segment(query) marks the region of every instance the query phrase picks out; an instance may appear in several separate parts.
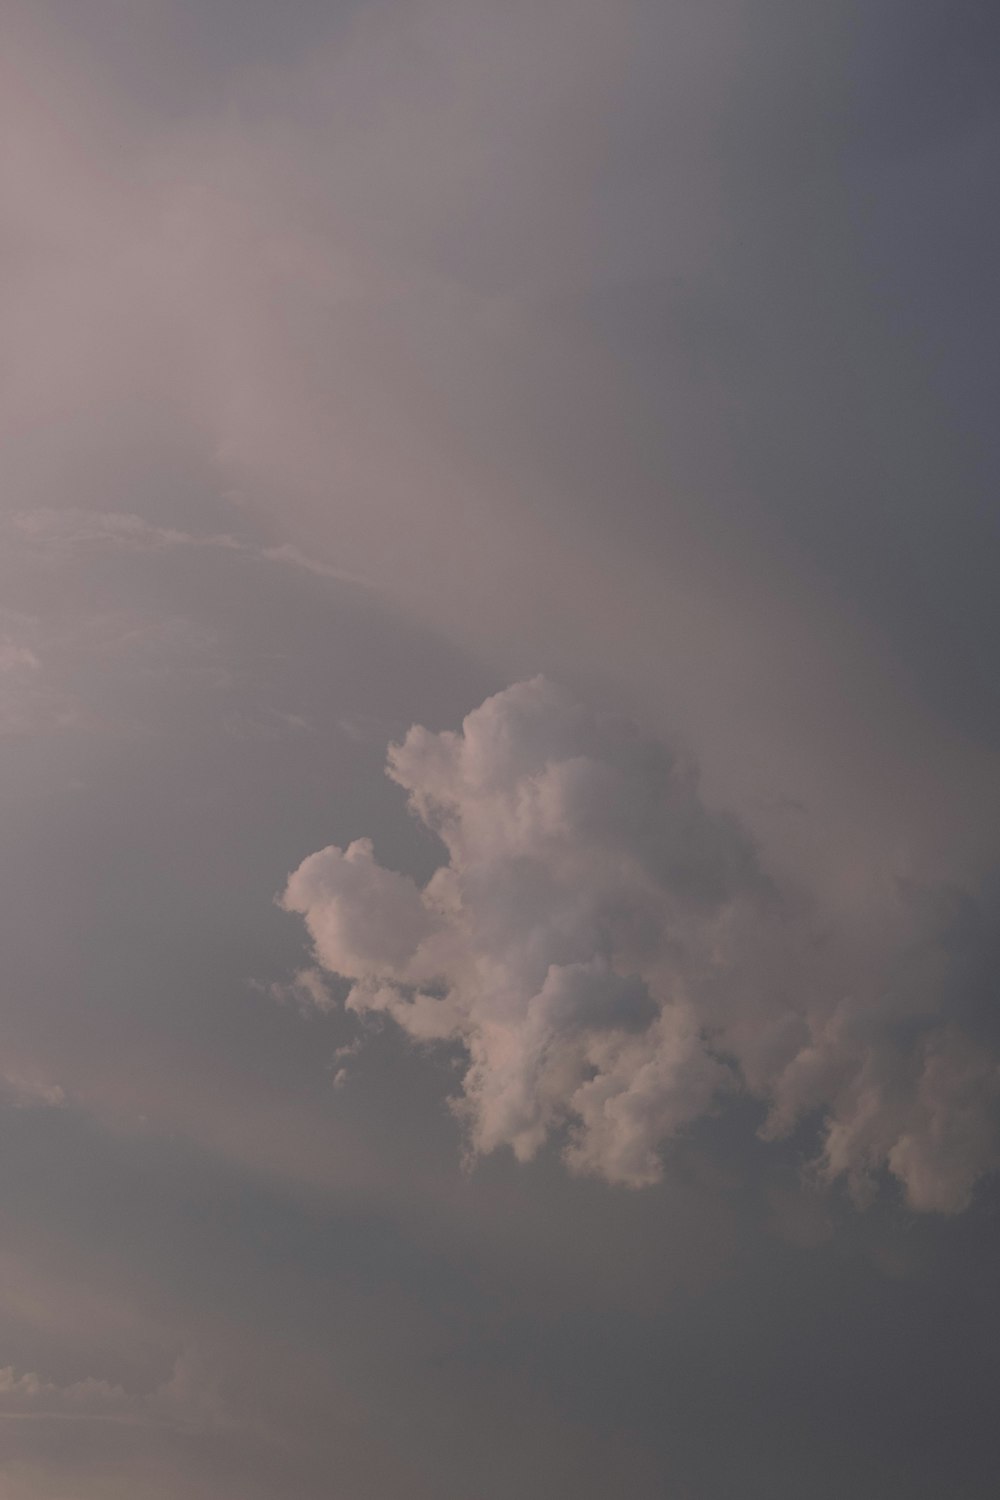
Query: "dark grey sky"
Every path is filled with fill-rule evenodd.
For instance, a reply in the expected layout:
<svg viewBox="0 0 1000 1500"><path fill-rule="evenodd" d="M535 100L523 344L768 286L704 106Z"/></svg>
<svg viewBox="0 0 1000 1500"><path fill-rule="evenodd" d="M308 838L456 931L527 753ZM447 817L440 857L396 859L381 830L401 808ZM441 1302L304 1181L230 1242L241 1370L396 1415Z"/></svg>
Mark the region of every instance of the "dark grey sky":
<svg viewBox="0 0 1000 1500"><path fill-rule="evenodd" d="M641 1500L986 1500L997 1473L1000 851L998 320L1000 20L988 4L931 0L469 0L6 0L0 61L3 218L0 573L0 930L0 1494L3 1500L536 1500L627 1493Z"/></svg>

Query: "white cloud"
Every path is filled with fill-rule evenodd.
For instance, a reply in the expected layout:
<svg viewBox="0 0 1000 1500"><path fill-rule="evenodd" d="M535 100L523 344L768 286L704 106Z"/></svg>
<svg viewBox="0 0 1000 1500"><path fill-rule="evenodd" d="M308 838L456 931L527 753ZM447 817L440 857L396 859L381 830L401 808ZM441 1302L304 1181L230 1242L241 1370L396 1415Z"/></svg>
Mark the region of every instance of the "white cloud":
<svg viewBox="0 0 1000 1500"><path fill-rule="evenodd" d="M998 1163L996 1060L946 1025L938 999L921 990L889 995L891 952L868 957L869 971L857 972L863 946L850 932L820 944L801 905L766 878L749 838L733 819L705 807L691 769L625 723L593 716L546 680L516 683L468 715L459 734L414 728L389 754L389 775L407 791L413 812L441 838L448 857L425 887L378 864L368 839L310 855L290 878L282 903L305 918L319 965L354 982L346 1004L360 1014L386 1012L418 1043L459 1042L469 1058L456 1111L476 1153L507 1146L526 1161L553 1135L562 1135L569 1166L635 1187L658 1180L662 1145L711 1109L727 1090L746 1087L770 1106L764 1135L779 1136L814 1113L824 1119L821 1167L829 1178L845 1177L857 1197L884 1167L900 1180L915 1208L951 1211L966 1206L976 1179ZM855 992L846 999L842 987L853 964Z"/></svg>
<svg viewBox="0 0 1000 1500"><path fill-rule="evenodd" d="M330 971L347 974L394 975L402 971L432 924L416 884L406 877L384 869L375 862L371 841L364 839L353 842L344 852L332 846L307 858L290 880L284 899L287 909L304 914L321 963Z"/></svg>
<svg viewBox="0 0 1000 1500"><path fill-rule="evenodd" d="M728 914L739 903L767 898L751 846L735 824L704 809L691 772L621 723L600 723L541 678L495 696L466 719L462 735L414 729L391 753L391 774L408 792L416 813L441 836L450 857L425 888L378 865L368 840L307 858L289 881L283 904L305 917L321 965L356 981L347 1004L358 1012L387 1011L416 1041L460 1040L470 1056L458 1108L477 1152L507 1145L528 1160L552 1132L569 1125L568 1158L573 1166L637 1185L658 1177L658 1143L702 1114L731 1072L710 1050L691 996L696 969L721 960Z"/></svg>

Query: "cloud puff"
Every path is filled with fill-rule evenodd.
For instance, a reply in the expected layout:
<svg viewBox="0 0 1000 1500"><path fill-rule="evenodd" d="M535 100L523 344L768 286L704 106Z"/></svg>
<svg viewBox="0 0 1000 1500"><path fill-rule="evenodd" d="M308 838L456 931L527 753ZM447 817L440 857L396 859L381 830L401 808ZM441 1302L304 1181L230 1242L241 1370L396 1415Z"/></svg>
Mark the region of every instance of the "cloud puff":
<svg viewBox="0 0 1000 1500"><path fill-rule="evenodd" d="M456 1107L475 1154L507 1145L524 1161L555 1135L571 1168L637 1187L659 1179L662 1146L739 1087L767 1102L766 1136L781 1136L812 1115L822 1121L821 1169L830 1178L845 1177L859 1199L881 1169L896 1175L915 1208L949 1211L965 1207L978 1177L998 1164L996 1058L946 1023L938 997L913 984L901 996L891 992L890 959L882 952L862 973L849 935L820 943L801 901L771 883L748 836L734 819L704 805L693 769L626 723L592 714L542 677L507 688L467 716L459 733L414 728L389 753L389 775L406 790L413 811L441 840L448 857L425 886L378 864L369 840L312 854L289 879L282 904L305 918L319 965L354 982L346 1004L358 1014L386 1013L418 1043L458 1043L469 1059Z"/></svg>
<svg viewBox="0 0 1000 1500"><path fill-rule="evenodd" d="M289 881L285 899L288 908L304 914L321 963L329 970L344 974L397 973L412 956L432 923L415 882L376 864L371 842L364 838L351 844L344 852L333 846L307 858Z"/></svg>

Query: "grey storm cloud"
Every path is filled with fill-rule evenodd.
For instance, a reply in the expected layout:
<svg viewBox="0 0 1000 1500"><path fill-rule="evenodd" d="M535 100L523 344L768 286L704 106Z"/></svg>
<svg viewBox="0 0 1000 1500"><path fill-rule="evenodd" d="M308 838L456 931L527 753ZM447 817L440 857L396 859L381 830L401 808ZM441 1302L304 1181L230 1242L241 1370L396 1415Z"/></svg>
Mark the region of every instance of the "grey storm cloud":
<svg viewBox="0 0 1000 1500"><path fill-rule="evenodd" d="M818 1168L830 1179L845 1177L859 1199L888 1168L916 1209L956 1211L966 1207L977 1179L1000 1164L1000 1069L996 1055L949 1023L946 982L936 995L919 986L896 993L891 951L855 975L855 992L840 990L852 932L821 942L800 902L767 879L751 839L733 819L704 805L692 769L624 722L588 713L567 693L539 677L505 689L468 715L459 733L414 728L389 753L389 775L406 791L412 811L442 842L448 857L422 889L411 877L379 866L369 839L313 853L290 877L282 904L305 919L320 966L352 981L346 1007L362 1016L387 1013L415 1043L458 1043L469 1060L455 1108L477 1154L505 1145L526 1161L553 1135L564 1135L569 1166L636 1187L661 1178L661 1147L736 1089L747 1089L768 1106L762 1133L773 1139L812 1117L822 1120Z"/></svg>

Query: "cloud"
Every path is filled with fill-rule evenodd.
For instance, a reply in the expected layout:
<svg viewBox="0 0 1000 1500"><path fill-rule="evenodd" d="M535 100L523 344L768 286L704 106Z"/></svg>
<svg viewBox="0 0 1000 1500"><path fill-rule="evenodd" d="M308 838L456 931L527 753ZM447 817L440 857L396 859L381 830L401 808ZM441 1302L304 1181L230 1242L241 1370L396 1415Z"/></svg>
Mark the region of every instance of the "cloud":
<svg viewBox="0 0 1000 1500"><path fill-rule="evenodd" d="M361 579L308 556L289 543L271 546L260 546L229 533L199 534L171 527L158 526L133 513L65 508L59 509L40 507L31 510L18 512L9 519L17 538L41 550L61 550L68 553L85 546L104 546L118 551L143 553L191 549L219 550L238 553L283 565L334 581L361 584ZM0 646L0 672L9 666ZM22 658L11 665L32 665Z"/></svg>
<svg viewBox="0 0 1000 1500"><path fill-rule="evenodd" d="M304 1013L329 1010L334 1007L335 1001L320 969L313 966L297 970L289 981L276 981L266 987L266 992L279 1003L297 1006Z"/></svg>
<svg viewBox="0 0 1000 1500"><path fill-rule="evenodd" d="M346 1006L360 1015L387 1014L416 1042L459 1044L468 1061L455 1106L474 1154L508 1146L524 1161L557 1136L570 1168L636 1187L659 1180L662 1146L738 1088L768 1105L763 1136L778 1138L812 1117L821 1120L820 1174L845 1179L859 1200L887 1168L916 1209L953 1211L966 1207L977 1179L1000 1162L1000 1074L995 1056L948 1022L944 996L911 980L898 992L907 954L878 949L866 955L858 933L822 937L804 903L769 879L751 839L733 818L705 806L693 770L626 722L598 717L542 677L506 688L467 716L460 733L413 728L389 753L389 774L407 793L412 810L440 839L448 857L425 886L378 864L369 839L313 853L291 876L281 902L304 918L321 968L353 981ZM945 990L947 975L923 963ZM841 988L853 968L854 993Z"/></svg>
<svg viewBox="0 0 1000 1500"><path fill-rule="evenodd" d="M7 636L0 639L0 739L25 737L41 730L61 731L77 726L85 716L71 694L49 680L45 669L47 661L34 648Z"/></svg>
<svg viewBox="0 0 1000 1500"><path fill-rule="evenodd" d="M38 1077L32 1073L6 1067L0 1064L0 1102L15 1108L32 1108L36 1107L61 1108L67 1103L65 1091L61 1086Z"/></svg>
<svg viewBox="0 0 1000 1500"><path fill-rule="evenodd" d="M13 1366L0 1367L0 1421L32 1421L106 1423L143 1427L165 1427L183 1430L203 1430L231 1424L232 1419L214 1381L196 1350L186 1349L177 1358L169 1377L150 1393L134 1393L100 1378L90 1377L62 1386L33 1372L18 1373Z"/></svg>
<svg viewBox="0 0 1000 1500"><path fill-rule="evenodd" d="M432 923L415 882L381 867L375 862L371 841L364 839L353 842L344 852L332 846L306 859L289 882L285 900L289 909L304 913L321 962L331 971L349 974L384 971L395 973L410 959Z"/></svg>
<svg viewBox="0 0 1000 1500"><path fill-rule="evenodd" d="M23 672L31 673L39 670L41 663L36 653L29 648L6 639L0 639L0 674L15 674Z"/></svg>
<svg viewBox="0 0 1000 1500"><path fill-rule="evenodd" d="M391 776L408 791L414 811L442 838L450 857L425 888L377 864L370 841L320 851L304 861L288 882L283 905L304 916L322 967L355 980L347 1005L360 1013L385 1011L418 1041L460 1041L470 1056L458 1108L477 1152L508 1144L522 1160L532 1157L549 1135L569 1124L568 1157L574 1165L629 1184L656 1180L658 1142L704 1112L730 1072L707 1046L689 992L694 972L725 939L722 929L731 906L765 892L750 843L734 823L703 808L691 773L622 724L598 722L543 679L511 687L468 717L461 736L414 729L391 753Z"/></svg>

